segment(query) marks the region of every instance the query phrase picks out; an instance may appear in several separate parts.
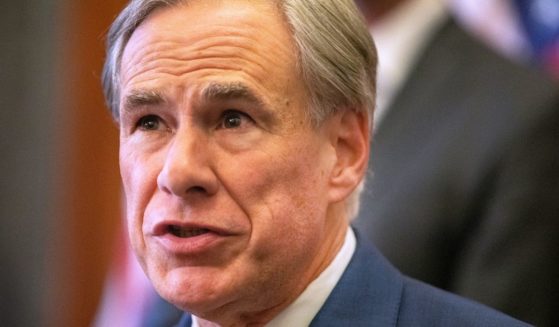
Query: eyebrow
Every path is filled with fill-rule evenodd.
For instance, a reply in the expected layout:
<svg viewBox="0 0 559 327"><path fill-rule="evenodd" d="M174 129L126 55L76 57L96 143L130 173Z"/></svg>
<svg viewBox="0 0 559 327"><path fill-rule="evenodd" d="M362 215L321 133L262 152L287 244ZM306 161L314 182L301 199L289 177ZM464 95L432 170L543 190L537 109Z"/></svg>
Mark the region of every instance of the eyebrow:
<svg viewBox="0 0 559 327"><path fill-rule="evenodd" d="M217 82L212 82L202 90L202 98L207 101L224 100L244 100L255 103L255 104L263 107L265 103L251 88L240 82L225 83ZM125 98L123 111L131 111L136 108L144 106L156 106L166 103L166 100L162 92L155 90L136 89L131 91Z"/></svg>
<svg viewBox="0 0 559 327"><path fill-rule="evenodd" d="M202 96L206 101L219 100L237 100L237 99L250 101L259 105L264 105L265 103L253 90L244 84L239 82L225 83L215 82L211 82L202 92Z"/></svg>
<svg viewBox="0 0 559 327"><path fill-rule="evenodd" d="M150 106L159 105L166 102L164 97L160 91L154 90L147 90L139 89L137 90L133 90L126 96L125 103L125 110L129 110L137 107L146 106Z"/></svg>

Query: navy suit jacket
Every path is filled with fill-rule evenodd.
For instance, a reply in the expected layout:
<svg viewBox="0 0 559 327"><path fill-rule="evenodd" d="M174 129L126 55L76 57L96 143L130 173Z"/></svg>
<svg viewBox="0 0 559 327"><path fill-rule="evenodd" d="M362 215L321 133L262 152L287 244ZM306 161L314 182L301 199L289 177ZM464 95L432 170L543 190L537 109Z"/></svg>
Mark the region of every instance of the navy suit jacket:
<svg viewBox="0 0 559 327"><path fill-rule="evenodd" d="M356 250L345 272L321 309L312 321L310 326L350 326L354 327L365 326L385 327L394 326L432 327L443 326L464 327L468 326L477 327L489 326L494 327L502 326L511 327L528 325L489 308L427 285L421 282L403 276L371 245L357 234L357 245ZM191 327L191 316L186 313L179 324L180 327Z"/></svg>

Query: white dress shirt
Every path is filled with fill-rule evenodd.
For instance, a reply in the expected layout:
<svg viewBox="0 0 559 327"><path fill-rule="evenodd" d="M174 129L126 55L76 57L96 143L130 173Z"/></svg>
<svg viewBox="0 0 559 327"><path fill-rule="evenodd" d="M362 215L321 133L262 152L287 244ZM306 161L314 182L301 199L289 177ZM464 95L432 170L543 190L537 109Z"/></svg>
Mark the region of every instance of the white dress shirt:
<svg viewBox="0 0 559 327"><path fill-rule="evenodd" d="M267 327L283 327L287 326L294 327L304 327L309 326L312 320L317 314L340 279L355 251L356 245L356 240L355 235L352 229L348 227L343 245L330 265L312 282L307 287L296 300L265 326ZM201 327L197 317L192 316L192 327Z"/></svg>
<svg viewBox="0 0 559 327"><path fill-rule="evenodd" d="M377 47L379 62L377 74L377 104L374 118L375 126L381 121L390 105L410 73L430 37L434 34L436 30L444 21L447 16L445 4L440 0L409 0L396 7L393 11L370 26L370 31Z"/></svg>

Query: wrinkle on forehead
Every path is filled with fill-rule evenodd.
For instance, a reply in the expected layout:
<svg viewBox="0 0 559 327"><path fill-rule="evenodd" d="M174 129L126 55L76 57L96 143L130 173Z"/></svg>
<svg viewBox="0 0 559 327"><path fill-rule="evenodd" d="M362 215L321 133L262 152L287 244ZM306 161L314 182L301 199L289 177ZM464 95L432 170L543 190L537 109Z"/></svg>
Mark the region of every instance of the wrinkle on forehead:
<svg viewBox="0 0 559 327"><path fill-rule="evenodd" d="M177 7L163 8L151 14L136 30L124 50L121 74L129 79L135 75L142 73L137 67L139 63L144 63L143 71L147 71L165 60L169 60L170 66L174 66L180 61L190 62L194 67L179 69L175 72L163 71L165 73L183 74L197 68L195 62L205 59L219 59L225 56L241 59L245 57L256 59L253 63L263 69L280 64L276 59L291 60L295 66L294 54L296 50L286 23L275 6L264 6L265 2L258 2L250 1L250 6L260 5L266 12L261 12L261 18L273 15L278 18L284 28L282 33L278 33L278 28L273 28L266 23L270 20L255 19L254 11L248 10L233 10L229 11L225 5L212 12L212 19L200 17L197 12L210 4L200 3L198 7L191 3L187 6L181 5ZM183 10L184 15L164 15L173 10ZM264 47L274 49L274 56L268 56ZM244 63L239 62L238 69L243 71ZM262 44L263 38L267 44Z"/></svg>
<svg viewBox="0 0 559 327"><path fill-rule="evenodd" d="M255 69L263 71L268 69L266 61L273 62L275 58L265 58L258 55L258 50L253 47L254 41L245 39L241 40L229 37L217 36L208 36L206 39L194 44L165 41L156 41L145 46L132 53L130 57L123 61L123 74L126 78L124 82L134 78L139 75L150 71L165 74L180 76L198 70L206 68L226 69L244 71L257 75Z"/></svg>

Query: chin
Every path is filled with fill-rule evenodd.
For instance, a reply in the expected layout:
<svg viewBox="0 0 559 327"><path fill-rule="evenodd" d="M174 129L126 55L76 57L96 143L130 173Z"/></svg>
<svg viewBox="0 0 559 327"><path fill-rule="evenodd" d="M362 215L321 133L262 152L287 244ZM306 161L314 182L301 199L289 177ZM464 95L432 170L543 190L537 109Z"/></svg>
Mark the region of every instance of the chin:
<svg viewBox="0 0 559 327"><path fill-rule="evenodd" d="M151 278L152 282L160 296L177 307L183 310L204 317L204 313L213 311L227 303L227 297L223 288L218 285L215 281L220 279L211 278L208 272L200 271L206 269L194 268L176 268L171 271L159 276L158 280Z"/></svg>

